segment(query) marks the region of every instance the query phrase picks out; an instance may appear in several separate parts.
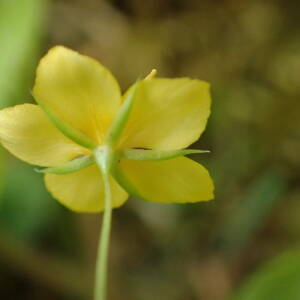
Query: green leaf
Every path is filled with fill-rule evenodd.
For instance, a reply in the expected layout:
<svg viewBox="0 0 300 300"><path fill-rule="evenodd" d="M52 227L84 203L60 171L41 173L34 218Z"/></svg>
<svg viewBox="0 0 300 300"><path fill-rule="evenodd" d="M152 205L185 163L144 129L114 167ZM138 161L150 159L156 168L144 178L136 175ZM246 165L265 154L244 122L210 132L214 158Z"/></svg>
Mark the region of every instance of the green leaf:
<svg viewBox="0 0 300 300"><path fill-rule="evenodd" d="M19 161L14 161L5 169L5 188L3 196L4 201L1 203L0 216L0 223L1 227L5 228L14 235L22 239L34 240L36 236L42 234L44 230L55 224L63 211L61 207L57 202L53 200L48 192L46 192L42 176L32 171L32 166L26 164Z"/></svg>
<svg viewBox="0 0 300 300"><path fill-rule="evenodd" d="M123 150L121 155L126 158L132 160L153 160L157 161L171 159L180 156L185 156L183 155L202 153L206 153L210 152L206 150L186 149L174 150L166 151L154 150L132 149L127 149Z"/></svg>
<svg viewBox="0 0 300 300"><path fill-rule="evenodd" d="M275 170L268 170L264 172L255 180L246 193L240 204L236 209L232 211L228 218L222 226L222 230L219 234L218 240L219 248L221 248L223 252L231 255L238 251L247 244L248 241L253 237L277 202L283 198L281 197L286 190L287 186L287 179L280 173Z"/></svg>
<svg viewBox="0 0 300 300"><path fill-rule="evenodd" d="M37 1L35 0L12 0L10 1L0 1L0 64L0 108L5 107L25 99L29 96L28 87L32 81L33 69L35 66L41 38L41 33L44 27L44 13L48 1L44 0Z"/></svg>
<svg viewBox="0 0 300 300"><path fill-rule="evenodd" d="M245 283L231 300L296 300L300 299L300 249L290 251L279 256L265 265L257 272L253 274L249 280L245 282Z"/></svg>
<svg viewBox="0 0 300 300"><path fill-rule="evenodd" d="M117 115L111 126L107 136L106 139L106 144L112 145L116 144L119 138L120 137L125 126L132 108L137 89L138 87L139 81L137 81L130 89L127 94L125 98L124 102L119 110Z"/></svg>
<svg viewBox="0 0 300 300"><path fill-rule="evenodd" d="M95 162L94 157L91 155L87 155L85 156L79 157L67 162L66 163L59 166L41 169L36 169L37 172L45 173L62 174L66 174L74 172L91 165Z"/></svg>

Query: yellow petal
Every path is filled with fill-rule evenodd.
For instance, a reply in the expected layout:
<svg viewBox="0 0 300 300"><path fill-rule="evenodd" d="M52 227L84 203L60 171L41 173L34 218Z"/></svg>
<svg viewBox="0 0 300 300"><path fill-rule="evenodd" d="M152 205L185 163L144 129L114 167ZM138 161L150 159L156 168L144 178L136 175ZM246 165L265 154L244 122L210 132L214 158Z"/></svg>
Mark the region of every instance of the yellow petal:
<svg viewBox="0 0 300 300"><path fill-rule="evenodd" d="M136 94L132 110L120 144L120 148L135 148L133 147L167 150L184 148L196 141L204 130L210 113L210 107L211 101L209 91L209 85L205 82L186 78L176 79L153 79L141 82Z"/></svg>
<svg viewBox="0 0 300 300"><path fill-rule="evenodd" d="M157 202L162 202L167 203L171 202L180 203L206 201L213 198L213 183L207 170L201 165L190 159L182 157L172 159L163 161L135 161L124 159L121 160L120 167L129 181L135 188L140 195L146 200Z"/></svg>
<svg viewBox="0 0 300 300"><path fill-rule="evenodd" d="M37 70L35 86L34 85L33 94L37 102L42 104L54 114L74 128L82 132L95 141L100 144L107 129L113 119L118 108L121 102L120 89L117 82L109 71L98 62L93 59L61 46L56 46L50 50L40 62Z"/></svg>
<svg viewBox="0 0 300 300"><path fill-rule="evenodd" d="M87 150L68 139L56 129L37 105L29 104L25 104L7 108L0 111L0 140L4 147L14 155L20 159L32 164L43 166L55 166L81 155L87 154Z"/></svg>
<svg viewBox="0 0 300 300"><path fill-rule="evenodd" d="M45 174L45 179L46 187L56 200L57 199L62 204L72 210L79 212L98 212L104 210L104 187L101 174L95 165L91 166L80 170L80 171L63 175L49 174ZM113 207L119 207L127 200L128 196L126 192L117 184L112 177L110 181L112 192Z"/></svg>

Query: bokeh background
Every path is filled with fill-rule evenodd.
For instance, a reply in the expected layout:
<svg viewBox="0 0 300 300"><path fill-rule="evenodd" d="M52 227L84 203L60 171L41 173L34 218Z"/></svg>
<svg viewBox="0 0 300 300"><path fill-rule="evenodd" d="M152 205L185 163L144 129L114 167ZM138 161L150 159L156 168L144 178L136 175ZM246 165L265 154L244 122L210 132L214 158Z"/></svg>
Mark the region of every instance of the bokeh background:
<svg viewBox="0 0 300 300"><path fill-rule="evenodd" d="M53 45L62 44L98 59L114 73L124 90L140 76L144 76L155 66L160 77L177 77L186 76L198 78L211 82L213 99L212 114L206 131L194 147L211 150L211 154L192 157L209 168L216 185L216 198L212 202L189 205L159 205L132 199L114 213L113 231L110 256L109 299L120 300L300 300L300 188L299 184L300 170L300 17L300 1L294 0L188 0L141 1L137 0L0 0L0 108L33 100L30 93L38 60ZM0 299L86 300L92 298L93 268L101 216L72 213L53 200L44 188L42 175L34 172L34 167L19 161L1 148L0 157Z"/></svg>

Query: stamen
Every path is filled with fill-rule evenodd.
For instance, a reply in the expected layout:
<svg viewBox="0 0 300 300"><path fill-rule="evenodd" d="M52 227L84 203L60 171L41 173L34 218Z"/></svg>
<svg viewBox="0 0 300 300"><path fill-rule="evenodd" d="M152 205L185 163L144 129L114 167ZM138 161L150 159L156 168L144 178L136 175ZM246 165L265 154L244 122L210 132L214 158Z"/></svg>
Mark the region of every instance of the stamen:
<svg viewBox="0 0 300 300"><path fill-rule="evenodd" d="M152 69L150 73L145 77L145 80L149 80L154 78L156 76L157 72L157 70L156 69Z"/></svg>

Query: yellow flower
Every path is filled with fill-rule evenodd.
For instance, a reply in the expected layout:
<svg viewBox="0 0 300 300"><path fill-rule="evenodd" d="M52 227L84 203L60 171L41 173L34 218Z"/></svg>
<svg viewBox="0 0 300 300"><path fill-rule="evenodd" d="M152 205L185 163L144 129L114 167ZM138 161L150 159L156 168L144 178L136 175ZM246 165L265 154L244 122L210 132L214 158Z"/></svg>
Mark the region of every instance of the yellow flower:
<svg viewBox="0 0 300 300"><path fill-rule="evenodd" d="M210 102L209 85L202 81L185 78L175 79L154 78L139 81L122 96L117 82L111 73L97 61L61 46L56 46L47 53L38 66L33 95L38 104L24 104L0 110L0 140L4 147L20 159L32 164L46 167L45 182L47 188L55 198L70 209L81 212L96 212L104 209L104 193L103 180L99 170L95 164L93 155L94 151L106 145L107 137L117 127L117 137L112 146L116 159L110 178L113 207L121 206L128 197L128 191L146 200L161 202L172 202L179 203L205 201L213 198L213 183L206 169L201 165L181 155L193 152L181 150L196 141L204 130L210 113ZM68 165L73 172L67 173ZM130 106L125 103L129 97Z"/></svg>

